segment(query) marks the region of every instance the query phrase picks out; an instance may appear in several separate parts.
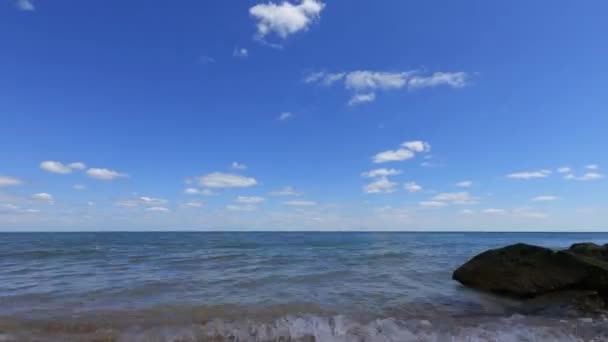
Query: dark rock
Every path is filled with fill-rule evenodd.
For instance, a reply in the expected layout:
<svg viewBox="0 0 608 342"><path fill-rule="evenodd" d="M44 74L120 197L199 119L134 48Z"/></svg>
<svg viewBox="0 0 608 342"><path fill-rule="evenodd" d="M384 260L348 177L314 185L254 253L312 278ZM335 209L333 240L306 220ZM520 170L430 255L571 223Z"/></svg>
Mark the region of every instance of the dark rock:
<svg viewBox="0 0 608 342"><path fill-rule="evenodd" d="M598 259L602 261L608 262L608 244L602 246L592 243L578 243L572 245L567 251L575 254L593 258Z"/></svg>
<svg viewBox="0 0 608 342"><path fill-rule="evenodd" d="M542 247L524 244L516 244L506 247L486 251L476 256L456 270L453 274L453 278L466 286L498 294L521 298L532 298L558 291L575 290L586 290L595 291L604 299L608 298L608 262L604 261L604 247L591 244L577 244L565 251L556 251Z"/></svg>

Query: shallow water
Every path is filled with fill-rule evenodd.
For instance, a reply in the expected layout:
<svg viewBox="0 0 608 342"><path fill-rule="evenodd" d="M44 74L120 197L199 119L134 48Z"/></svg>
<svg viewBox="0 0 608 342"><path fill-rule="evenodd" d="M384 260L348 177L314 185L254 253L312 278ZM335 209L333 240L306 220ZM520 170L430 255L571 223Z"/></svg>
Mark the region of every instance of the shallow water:
<svg viewBox="0 0 608 342"><path fill-rule="evenodd" d="M590 241L608 244L608 233L199 233L25 233L21 234L0 234L0 340L95 340L142 341L215 340L232 337L237 340L398 341L502 341L587 340L608 341L608 322L601 316L584 319L570 312L534 313L521 314L521 304L464 289L451 279L451 272L470 257L484 250L517 242L524 242L557 248L566 247L575 242Z"/></svg>

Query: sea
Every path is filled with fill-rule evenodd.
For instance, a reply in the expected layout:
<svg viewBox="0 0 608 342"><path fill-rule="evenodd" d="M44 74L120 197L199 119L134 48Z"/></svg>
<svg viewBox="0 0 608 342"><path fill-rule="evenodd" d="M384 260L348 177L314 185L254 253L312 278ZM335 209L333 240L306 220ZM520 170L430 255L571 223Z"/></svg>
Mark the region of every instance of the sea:
<svg viewBox="0 0 608 342"><path fill-rule="evenodd" d="M104 232L97 233L0 233L0 341L442 341L608 341L608 315L555 310L530 310L524 303L467 289L451 279L452 271L481 251L519 242L563 249L576 242L608 243L608 233L565 233L355 232Z"/></svg>

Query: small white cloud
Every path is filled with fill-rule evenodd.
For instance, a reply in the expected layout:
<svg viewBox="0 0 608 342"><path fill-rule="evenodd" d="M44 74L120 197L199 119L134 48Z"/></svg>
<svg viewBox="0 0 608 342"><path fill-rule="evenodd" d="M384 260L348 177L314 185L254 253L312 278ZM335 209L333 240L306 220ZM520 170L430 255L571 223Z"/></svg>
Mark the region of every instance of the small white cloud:
<svg viewBox="0 0 608 342"><path fill-rule="evenodd" d="M424 208L439 208L444 207L448 204L438 201L423 201L419 202L419 205Z"/></svg>
<svg viewBox="0 0 608 342"><path fill-rule="evenodd" d="M40 201L45 201L51 203L51 204L54 203L54 199L52 195L48 193L36 193L31 196L32 199Z"/></svg>
<svg viewBox="0 0 608 342"><path fill-rule="evenodd" d="M568 173L572 171L573 170L569 167L559 167L557 170L558 173Z"/></svg>
<svg viewBox="0 0 608 342"><path fill-rule="evenodd" d="M550 195L540 195L542 196L537 196L531 199L531 201L554 201L559 199L559 197Z"/></svg>
<svg viewBox="0 0 608 342"><path fill-rule="evenodd" d="M227 210L234 211L253 211L257 210L257 207L253 205L227 205L226 208Z"/></svg>
<svg viewBox="0 0 608 342"><path fill-rule="evenodd" d="M305 200L290 200L292 201L288 201L282 202L286 205L293 206L313 206L317 205L317 203L313 201Z"/></svg>
<svg viewBox="0 0 608 342"><path fill-rule="evenodd" d="M474 213L474 211L470 209L464 209L459 212L463 215L473 215Z"/></svg>
<svg viewBox="0 0 608 342"><path fill-rule="evenodd" d="M516 179L521 179L525 180L539 178L544 178L550 175L552 171L548 170L541 170L537 171L531 171L513 173L506 176L509 178Z"/></svg>
<svg viewBox="0 0 608 342"><path fill-rule="evenodd" d="M183 204L183 206L193 208L200 208L204 206L204 202L198 201L188 201Z"/></svg>
<svg viewBox="0 0 608 342"><path fill-rule="evenodd" d="M0 176L0 187L18 186L19 185L24 184L22 183L24 182L17 178L8 176Z"/></svg>
<svg viewBox="0 0 608 342"><path fill-rule="evenodd" d="M250 8L249 13L256 20L257 34L258 38L263 38L273 32L282 38L286 38L290 35L302 31L306 31L313 22L319 19L321 11L324 9L325 5L321 0L302 0L299 4L295 5L287 1L277 4L273 2L269 2L264 4L258 4Z"/></svg>
<svg viewBox="0 0 608 342"><path fill-rule="evenodd" d="M602 179L604 176L601 174L594 172L588 172L581 176L576 176L572 174L567 174L564 178L569 180L588 181L592 181Z"/></svg>
<svg viewBox="0 0 608 342"><path fill-rule="evenodd" d="M243 170L247 169L247 165L236 162L233 162L231 165L232 169Z"/></svg>
<svg viewBox="0 0 608 342"><path fill-rule="evenodd" d="M121 200L117 202L116 201L116 205L122 207L135 207L139 206L140 202L136 200Z"/></svg>
<svg viewBox="0 0 608 342"><path fill-rule="evenodd" d="M395 192L398 184L389 180L385 177L381 177L368 184L363 187L364 192L369 194L376 193L390 193Z"/></svg>
<svg viewBox="0 0 608 342"><path fill-rule="evenodd" d="M591 170L598 170L599 168L600 167L596 164L588 164L590 165L586 165L585 168Z"/></svg>
<svg viewBox="0 0 608 342"><path fill-rule="evenodd" d="M366 93L354 94L348 102L349 107L350 106L355 106L360 104L369 103L374 101L376 97L376 94L372 92L368 92L370 93Z"/></svg>
<svg viewBox="0 0 608 342"><path fill-rule="evenodd" d="M19 207L13 204L7 203L0 203L0 209L5 210L15 211L19 209Z"/></svg>
<svg viewBox="0 0 608 342"><path fill-rule="evenodd" d="M128 175L123 173L117 172L118 171L102 168L91 168L86 171L86 172L89 177L101 180L113 180L118 178L127 177L128 177Z"/></svg>
<svg viewBox="0 0 608 342"><path fill-rule="evenodd" d="M184 194L189 195L199 195L210 196L214 194L211 190L207 189L188 188L184 190Z"/></svg>
<svg viewBox="0 0 608 342"><path fill-rule="evenodd" d="M290 112L282 112L277 118L277 120L282 121L286 121L294 117L294 114Z"/></svg>
<svg viewBox="0 0 608 342"><path fill-rule="evenodd" d="M483 209L483 213L488 214L504 215L506 212L504 209L494 208Z"/></svg>
<svg viewBox="0 0 608 342"><path fill-rule="evenodd" d="M16 3L16 5L19 10L26 11L33 11L35 10L35 6L33 4L30 0L17 0Z"/></svg>
<svg viewBox="0 0 608 342"><path fill-rule="evenodd" d="M40 168L48 172L60 174L69 174L73 172L73 170L82 170L86 168L85 164L81 162L74 162L66 165L60 162L56 161L44 161L40 163Z"/></svg>
<svg viewBox="0 0 608 342"><path fill-rule="evenodd" d="M73 189L76 190L81 191L86 189L87 187L85 185L79 184L75 184L74 186L73 184Z"/></svg>
<svg viewBox="0 0 608 342"><path fill-rule="evenodd" d="M158 212L165 213L170 211L168 208L164 207L157 206L155 207L149 207L144 209L145 211L150 212Z"/></svg>
<svg viewBox="0 0 608 342"><path fill-rule="evenodd" d="M330 86L335 83L342 82L345 89L353 93L349 102L350 105L367 102L375 100L377 91L384 91L404 89L417 89L441 86L448 86L452 88L462 88L468 84L469 74L462 72L436 72L430 75L425 75L420 70L400 71L385 71L358 70L354 71L335 73L317 72L313 72L306 75L304 79L305 83L315 83L326 86Z"/></svg>
<svg viewBox="0 0 608 342"><path fill-rule="evenodd" d="M84 163L80 162L73 162L68 165L68 167L74 170L83 170L87 167L86 166Z"/></svg>
<svg viewBox="0 0 608 342"><path fill-rule="evenodd" d="M429 76L422 76L416 75L411 78L408 83L408 87L412 89L416 89L440 86L443 85L449 86L453 88L461 88L467 85L468 74L463 72L437 72Z"/></svg>
<svg viewBox="0 0 608 342"><path fill-rule="evenodd" d="M416 183L414 182L409 182L404 184L404 189L409 192L412 193L422 190L422 187Z"/></svg>
<svg viewBox="0 0 608 342"><path fill-rule="evenodd" d="M233 57L240 58L247 58L249 53L247 49L245 48L243 48L235 47L233 51Z"/></svg>
<svg viewBox="0 0 608 342"><path fill-rule="evenodd" d="M549 216L546 213L534 211L526 208L520 208L512 210L511 214L514 216L518 217L536 219L545 219Z"/></svg>
<svg viewBox="0 0 608 342"><path fill-rule="evenodd" d="M420 141L408 141L403 143L402 142L402 147L404 147L412 151L413 152L419 153L426 152L430 152L431 148L430 144L428 142Z"/></svg>
<svg viewBox="0 0 608 342"><path fill-rule="evenodd" d="M274 191L270 193L273 196L297 196L301 195L300 193L296 191L293 187L290 186L286 186L281 189L277 191Z"/></svg>
<svg viewBox="0 0 608 342"><path fill-rule="evenodd" d="M257 183L256 179L239 175L218 172L214 172L200 177L198 178L198 182L200 186L210 188L238 188L255 186Z"/></svg>
<svg viewBox="0 0 608 342"><path fill-rule="evenodd" d="M455 184L458 188L459 187L467 188L472 186L473 182L469 180L465 181L462 181Z"/></svg>
<svg viewBox="0 0 608 342"><path fill-rule="evenodd" d="M256 196L238 196L235 201L238 203L249 204L256 204L264 202L266 200L262 197Z"/></svg>
<svg viewBox="0 0 608 342"><path fill-rule="evenodd" d="M413 158L415 153L407 149L399 149L397 150L389 150L381 152L377 154L373 157L373 163L382 163L396 161L401 161Z"/></svg>
<svg viewBox="0 0 608 342"><path fill-rule="evenodd" d="M159 204L163 204L167 203L167 200L158 198L154 198L145 196L140 196L138 199L143 203L149 205Z"/></svg>
<svg viewBox="0 0 608 342"><path fill-rule="evenodd" d="M466 204L472 204L476 203L476 199L471 196L468 192L455 192L451 193L440 193L433 197L433 200L438 201L447 202L453 204L461 205Z"/></svg>
<svg viewBox="0 0 608 342"><path fill-rule="evenodd" d="M200 63L204 64L208 64L215 63L215 59L212 57L204 55L201 55L199 59Z"/></svg>
<svg viewBox="0 0 608 342"><path fill-rule="evenodd" d="M384 177L398 175L402 173L402 171L401 170L393 169L381 168L377 168L379 169L376 169L365 172L362 173L361 176L367 178Z"/></svg>
<svg viewBox="0 0 608 342"><path fill-rule="evenodd" d="M87 203L88 206L95 206L95 202L89 201Z"/></svg>

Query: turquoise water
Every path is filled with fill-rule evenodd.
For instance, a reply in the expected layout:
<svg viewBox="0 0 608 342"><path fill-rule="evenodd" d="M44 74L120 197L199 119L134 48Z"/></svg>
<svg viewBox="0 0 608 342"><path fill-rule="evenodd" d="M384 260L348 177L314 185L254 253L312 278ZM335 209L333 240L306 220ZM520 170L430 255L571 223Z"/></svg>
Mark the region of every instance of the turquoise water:
<svg viewBox="0 0 608 342"><path fill-rule="evenodd" d="M451 279L451 272L459 265L481 251L517 242L522 242L558 248L585 241L608 244L608 233L232 233L26 233L0 234L0 338L4 328L7 338L39 338L65 340L93 337L86 334L108 334L118 340L170 340L179 337L197 340L209 335L226 336L233 334L243 340L261 340L281 337L306 338L310 335L319 340L433 340L493 333L511 337L518 331L512 324L524 324L530 332L528 338L541 338L548 331L565 340L578 334L597 334L608 338L608 325L595 318L588 331L580 326L579 317L549 317L531 314L522 319L517 312L517 304L465 289ZM87 326L86 333L71 331L64 326ZM51 322L55 328L48 331L43 329ZM495 324L489 331L484 324ZM271 335L261 335L260 328ZM253 337L246 334L257 331Z"/></svg>

